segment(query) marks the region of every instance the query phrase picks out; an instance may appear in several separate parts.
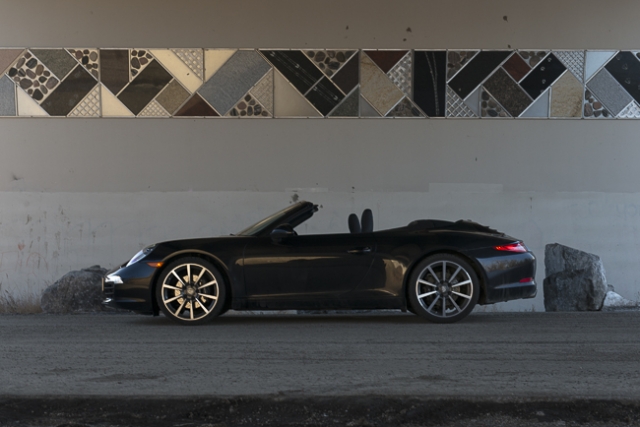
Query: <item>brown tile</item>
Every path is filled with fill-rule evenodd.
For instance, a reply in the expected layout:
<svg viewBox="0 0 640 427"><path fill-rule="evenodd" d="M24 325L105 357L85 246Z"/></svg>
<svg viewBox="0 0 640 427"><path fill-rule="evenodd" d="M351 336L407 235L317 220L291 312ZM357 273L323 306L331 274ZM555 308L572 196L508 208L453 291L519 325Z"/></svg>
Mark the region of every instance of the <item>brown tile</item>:
<svg viewBox="0 0 640 427"><path fill-rule="evenodd" d="M219 114L196 93L174 116L219 116Z"/></svg>
<svg viewBox="0 0 640 427"><path fill-rule="evenodd" d="M156 99L164 109L172 115L181 104L189 97L189 93L175 80L172 80L166 87L158 96Z"/></svg>
<svg viewBox="0 0 640 427"><path fill-rule="evenodd" d="M515 54L504 63L503 67L516 81L520 81L530 70L531 68L519 55Z"/></svg>
<svg viewBox="0 0 640 427"><path fill-rule="evenodd" d="M0 74L4 73L11 63L13 63L24 50L25 49L0 49Z"/></svg>
<svg viewBox="0 0 640 427"><path fill-rule="evenodd" d="M381 68L384 73L387 73L408 51L405 50L401 51L381 50L383 51L364 51L373 61L377 65Z"/></svg>

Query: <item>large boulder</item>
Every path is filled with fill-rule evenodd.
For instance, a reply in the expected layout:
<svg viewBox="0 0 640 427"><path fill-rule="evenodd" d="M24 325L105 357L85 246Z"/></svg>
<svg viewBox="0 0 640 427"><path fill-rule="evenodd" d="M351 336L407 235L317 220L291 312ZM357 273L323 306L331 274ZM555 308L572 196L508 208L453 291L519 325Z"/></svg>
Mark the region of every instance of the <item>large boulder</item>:
<svg viewBox="0 0 640 427"><path fill-rule="evenodd" d="M556 243L545 246L545 278L543 282L545 311L594 311L601 310L607 291L607 284L604 267L601 260L598 256Z"/></svg>
<svg viewBox="0 0 640 427"><path fill-rule="evenodd" d="M98 266L93 266L82 270L69 272L53 284L46 288L41 298L41 306L44 313L61 314L76 313L99 312L106 311L106 308L101 304L102 300L102 277L106 274L107 270Z"/></svg>

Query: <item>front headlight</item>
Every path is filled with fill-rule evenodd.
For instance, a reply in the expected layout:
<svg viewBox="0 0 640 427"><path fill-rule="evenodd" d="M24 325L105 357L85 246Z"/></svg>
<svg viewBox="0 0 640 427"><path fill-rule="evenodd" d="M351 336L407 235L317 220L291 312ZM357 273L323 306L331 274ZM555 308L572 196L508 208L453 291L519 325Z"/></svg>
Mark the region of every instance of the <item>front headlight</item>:
<svg viewBox="0 0 640 427"><path fill-rule="evenodd" d="M149 246L141 250L128 262L127 267L131 265L136 263L144 258L154 249L156 245L155 244L150 246Z"/></svg>

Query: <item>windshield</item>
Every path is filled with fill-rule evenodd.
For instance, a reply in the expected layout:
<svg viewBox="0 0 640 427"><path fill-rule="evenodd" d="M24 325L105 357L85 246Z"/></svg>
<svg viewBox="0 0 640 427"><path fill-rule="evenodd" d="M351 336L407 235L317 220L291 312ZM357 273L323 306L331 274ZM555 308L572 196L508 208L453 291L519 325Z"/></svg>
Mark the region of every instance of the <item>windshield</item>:
<svg viewBox="0 0 640 427"><path fill-rule="evenodd" d="M236 234L242 236L250 236L259 234L260 232L273 225L277 225L276 223L284 217L291 211L298 208L300 205L296 204L285 208L265 218L253 225Z"/></svg>

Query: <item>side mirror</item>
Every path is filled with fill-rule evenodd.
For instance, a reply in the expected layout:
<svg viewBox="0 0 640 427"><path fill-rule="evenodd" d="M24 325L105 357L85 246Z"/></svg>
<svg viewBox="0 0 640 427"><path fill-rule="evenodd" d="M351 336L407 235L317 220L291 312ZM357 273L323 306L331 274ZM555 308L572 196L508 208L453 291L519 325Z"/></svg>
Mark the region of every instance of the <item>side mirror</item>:
<svg viewBox="0 0 640 427"><path fill-rule="evenodd" d="M287 238L296 234L293 228L290 224L281 224L274 228L270 234L271 238L274 243L280 243Z"/></svg>

